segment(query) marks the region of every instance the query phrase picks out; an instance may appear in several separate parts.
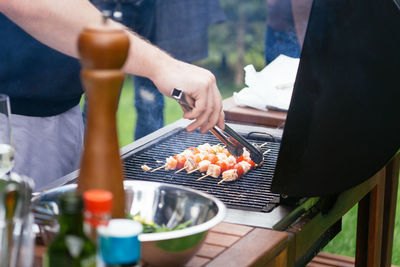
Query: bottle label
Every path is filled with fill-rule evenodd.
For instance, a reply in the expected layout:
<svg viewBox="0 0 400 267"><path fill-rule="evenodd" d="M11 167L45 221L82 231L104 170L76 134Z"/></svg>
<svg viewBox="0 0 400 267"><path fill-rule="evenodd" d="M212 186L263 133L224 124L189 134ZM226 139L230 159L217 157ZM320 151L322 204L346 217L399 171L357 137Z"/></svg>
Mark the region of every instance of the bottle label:
<svg viewBox="0 0 400 267"><path fill-rule="evenodd" d="M66 245L68 250L70 254L73 258L78 258L82 250L83 246L83 240L79 237L71 235L67 235L65 238Z"/></svg>

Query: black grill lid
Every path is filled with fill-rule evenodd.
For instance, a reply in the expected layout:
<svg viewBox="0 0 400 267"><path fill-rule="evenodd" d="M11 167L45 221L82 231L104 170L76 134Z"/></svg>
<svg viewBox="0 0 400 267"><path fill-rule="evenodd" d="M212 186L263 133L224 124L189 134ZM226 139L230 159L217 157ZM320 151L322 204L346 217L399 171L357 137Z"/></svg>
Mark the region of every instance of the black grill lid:
<svg viewBox="0 0 400 267"><path fill-rule="evenodd" d="M272 187L273 192L285 193L291 196L319 196L337 193L356 185L371 177L391 159L400 147L400 107L399 103L400 95L400 11L392 0L374 0L370 1L360 0L314 0L290 108L288 113Z"/></svg>

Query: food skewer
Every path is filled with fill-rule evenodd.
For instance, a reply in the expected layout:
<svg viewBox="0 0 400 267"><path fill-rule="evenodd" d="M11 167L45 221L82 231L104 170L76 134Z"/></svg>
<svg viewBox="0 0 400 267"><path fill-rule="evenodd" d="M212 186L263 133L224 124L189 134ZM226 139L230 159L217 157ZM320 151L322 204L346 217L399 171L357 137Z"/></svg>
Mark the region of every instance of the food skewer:
<svg viewBox="0 0 400 267"><path fill-rule="evenodd" d="M204 175L195 181L199 181L209 176L216 178L218 178L222 172L222 180L217 184L219 184L225 181L234 181L240 178L250 170L255 167L255 164L253 165L248 162L244 159L243 158L240 162L230 163L227 158L225 161L219 161L215 164L210 164L207 170L207 171L206 175Z"/></svg>
<svg viewBox="0 0 400 267"><path fill-rule="evenodd" d="M199 167L197 168L192 170L188 172L188 174L192 174L192 173L197 171L201 168Z"/></svg>
<svg viewBox="0 0 400 267"><path fill-rule="evenodd" d="M145 171L154 172L163 168L166 170L176 170L175 173L178 173L184 170L186 170L188 174L198 171L205 174L195 181L200 181L210 176L216 178L218 178L222 173L222 179L217 183L219 184L225 181L234 181L240 178L251 169L258 166L250 159L250 152L245 149L243 153L240 157L235 157L229 153L227 149L219 145L212 145L206 143L197 147L193 147L186 149L181 153L167 158L165 164L157 168L151 170L147 165L145 169L143 164L141 168ZM269 149L262 154L265 154L272 150ZM265 146L268 142L261 145Z"/></svg>
<svg viewBox="0 0 400 267"><path fill-rule="evenodd" d="M271 151L271 149L266 150L264 153L263 151L263 155L265 155Z"/></svg>
<svg viewBox="0 0 400 267"><path fill-rule="evenodd" d="M203 160L201 161L197 164L197 168L193 169L192 170L187 173L190 174L196 171L205 172L206 172L208 168L211 163L209 160Z"/></svg>
<svg viewBox="0 0 400 267"><path fill-rule="evenodd" d="M196 180L197 181L199 181L209 176L216 178L218 178L221 172L221 167L219 165L215 164L209 164L206 175L204 175Z"/></svg>
<svg viewBox="0 0 400 267"><path fill-rule="evenodd" d="M196 181L200 181L205 178L211 175L207 174L205 175L204 175L201 177L197 179L196 180Z"/></svg>
<svg viewBox="0 0 400 267"><path fill-rule="evenodd" d="M180 169L184 168L184 164L185 164L188 158L201 152L202 151L198 148L194 147L191 147L186 149L181 153L176 155L168 157L165 164L157 168L152 170L151 172L154 172L163 168L167 170L171 170ZM207 143L202 145L204 149L211 149L211 146Z"/></svg>
<svg viewBox="0 0 400 267"><path fill-rule="evenodd" d="M264 143L257 147L262 148L265 146L269 144L269 142L266 142Z"/></svg>
<svg viewBox="0 0 400 267"><path fill-rule="evenodd" d="M221 180L217 183L220 184L223 182L228 181L234 181L240 178L246 174L247 172L253 168L251 164L246 161L242 161L238 163L237 163L234 168L228 170L222 173L222 180Z"/></svg>
<svg viewBox="0 0 400 267"><path fill-rule="evenodd" d="M195 181L199 181L209 176L216 178L218 178L222 172L223 174L223 181L233 181L241 177L248 171L257 165L251 160L248 152L237 158L236 158L231 155L227 156L226 154L222 153L212 154L204 157L204 160L200 162L198 168L188 171L188 174L198 170L201 172L207 171L207 173ZM232 169L235 171L228 171Z"/></svg>
<svg viewBox="0 0 400 267"><path fill-rule="evenodd" d="M223 178L224 179L222 179L216 184L220 184L224 182L225 181L227 180Z"/></svg>
<svg viewBox="0 0 400 267"><path fill-rule="evenodd" d="M176 174L182 171L187 169L188 167L189 166L184 166L184 167L176 171L175 174Z"/></svg>
<svg viewBox="0 0 400 267"><path fill-rule="evenodd" d="M165 164L161 166L150 171L150 172L154 172L163 168L167 166L167 164Z"/></svg>

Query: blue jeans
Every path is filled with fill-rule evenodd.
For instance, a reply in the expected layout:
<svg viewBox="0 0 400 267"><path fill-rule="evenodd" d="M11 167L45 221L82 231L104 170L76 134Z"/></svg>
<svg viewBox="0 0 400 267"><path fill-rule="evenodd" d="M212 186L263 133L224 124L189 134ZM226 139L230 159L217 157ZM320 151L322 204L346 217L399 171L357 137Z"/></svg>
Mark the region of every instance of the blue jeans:
<svg viewBox="0 0 400 267"><path fill-rule="evenodd" d="M277 57L282 54L292 57L299 58L300 56L300 47L296 33L294 29L292 31L284 32L277 31L267 26L265 37L265 54L266 66L270 63Z"/></svg>
<svg viewBox="0 0 400 267"><path fill-rule="evenodd" d="M134 138L135 140L140 138L155 131L160 128L164 126L164 116L163 112L164 106L164 96L158 91L156 87L149 79L137 76L133 76L134 80L135 94L135 99L134 103L137 113L137 118Z"/></svg>
<svg viewBox="0 0 400 267"><path fill-rule="evenodd" d="M164 116L163 112L164 106L164 97L158 90L154 84L149 79L137 76L133 76L134 80L135 95L134 96L134 104L137 112L136 125L134 136L134 141L161 128L164 126ZM85 102L83 108L82 115L84 123L86 126L87 106L87 100L85 94Z"/></svg>

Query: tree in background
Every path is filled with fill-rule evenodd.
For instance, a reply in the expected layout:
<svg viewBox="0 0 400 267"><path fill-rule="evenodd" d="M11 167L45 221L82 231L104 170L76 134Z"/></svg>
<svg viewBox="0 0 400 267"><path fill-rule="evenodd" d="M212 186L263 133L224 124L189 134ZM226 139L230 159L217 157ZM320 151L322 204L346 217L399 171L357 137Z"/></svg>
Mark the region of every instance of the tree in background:
<svg viewBox="0 0 400 267"><path fill-rule="evenodd" d="M245 65L252 64L258 69L262 68L265 64L264 57L264 38L266 23L266 9L265 0L248 0L244 1L236 0L219 0L227 16L227 21L219 25L213 26L210 31L210 56L207 64L218 64L219 68L217 74L227 75L229 73L231 79L233 74L233 80L236 87L242 86L244 79L244 73L243 69Z"/></svg>

